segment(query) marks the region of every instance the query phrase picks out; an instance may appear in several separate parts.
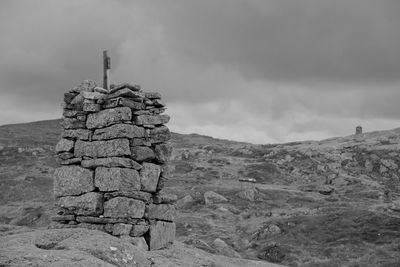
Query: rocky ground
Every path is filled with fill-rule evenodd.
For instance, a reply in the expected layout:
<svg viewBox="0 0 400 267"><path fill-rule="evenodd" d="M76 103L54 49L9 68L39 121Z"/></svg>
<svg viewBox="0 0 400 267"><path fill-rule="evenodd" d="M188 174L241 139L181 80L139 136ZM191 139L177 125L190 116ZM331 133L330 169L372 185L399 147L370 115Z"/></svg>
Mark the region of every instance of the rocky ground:
<svg viewBox="0 0 400 267"><path fill-rule="evenodd" d="M180 258L185 254L224 255L244 266L240 259L260 260L290 266L400 266L400 200L399 195L400 129L321 140L269 145L255 145L211 138L194 134L190 135L173 134L172 143L174 147L172 162L174 169L174 178L168 181L167 186L170 192L178 195L179 218L177 218L177 245L169 250L157 252L160 257L168 257L173 263L173 256ZM4 233L2 238L11 244L23 243L36 231L35 236L40 235L48 224L52 206L52 173L55 166L53 147L59 138L59 121L45 121L26 124L0 126L0 222ZM197 266L224 266L212 259L211 263L202 262ZM0 259L0 264L7 266L4 257ZM256 183L238 180L254 179Z"/></svg>

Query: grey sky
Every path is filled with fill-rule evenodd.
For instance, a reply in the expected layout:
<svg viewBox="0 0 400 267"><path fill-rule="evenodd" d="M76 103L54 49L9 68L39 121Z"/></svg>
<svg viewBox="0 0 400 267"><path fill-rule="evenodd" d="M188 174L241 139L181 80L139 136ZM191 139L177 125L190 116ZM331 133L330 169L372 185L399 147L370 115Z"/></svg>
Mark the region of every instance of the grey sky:
<svg viewBox="0 0 400 267"><path fill-rule="evenodd" d="M300 139L317 139L353 133L356 124L362 124L367 131L397 127L399 122L400 70L400 2L396 0L303 0L299 1L273 0L186 0L130 1L58 0L22 1L1 0L0 8L0 124L60 117L62 93L85 79L101 80L101 51L106 47L112 56L112 77L115 82L130 81L141 84L146 91L161 91L169 107L168 113L172 116L170 129L180 132L194 132L225 138L261 143L286 141Z"/></svg>

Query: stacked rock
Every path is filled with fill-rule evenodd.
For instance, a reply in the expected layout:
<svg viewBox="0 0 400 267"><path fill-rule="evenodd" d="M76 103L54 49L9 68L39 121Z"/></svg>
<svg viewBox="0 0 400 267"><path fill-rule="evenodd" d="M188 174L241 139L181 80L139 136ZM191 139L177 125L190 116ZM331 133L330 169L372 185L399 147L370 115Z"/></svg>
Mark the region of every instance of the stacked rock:
<svg viewBox="0 0 400 267"><path fill-rule="evenodd" d="M163 248L174 242L175 232L174 218L176 213L175 206L176 196L164 193L163 186L169 174L168 162L172 149L168 141L171 135L169 130L165 125L170 119L168 115L162 115L166 108L159 93L143 92L139 86L126 83L111 87L109 91L96 86L95 82L85 81L79 86L64 94L63 128L62 137L56 146L56 151L60 167L56 169L54 176L54 191L57 214L52 219L57 227L81 227L105 231L113 235L145 240L150 250Z"/></svg>

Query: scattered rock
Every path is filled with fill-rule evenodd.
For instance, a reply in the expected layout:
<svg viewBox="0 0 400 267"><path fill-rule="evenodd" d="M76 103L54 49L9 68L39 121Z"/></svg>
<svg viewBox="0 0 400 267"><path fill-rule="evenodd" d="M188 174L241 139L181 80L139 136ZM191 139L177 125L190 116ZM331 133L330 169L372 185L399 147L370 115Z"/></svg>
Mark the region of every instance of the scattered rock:
<svg viewBox="0 0 400 267"><path fill-rule="evenodd" d="M178 200L176 204L178 208L183 208L189 206L192 202L193 204L194 200L192 196L191 195L187 195L182 198Z"/></svg>
<svg viewBox="0 0 400 267"><path fill-rule="evenodd" d="M204 193L204 200L206 205L210 205L212 204L228 202L228 200L224 197L223 196L212 191L208 191Z"/></svg>
<svg viewBox="0 0 400 267"><path fill-rule="evenodd" d="M226 244L225 241L222 240L218 238L213 241L213 245L217 252L223 255L230 257L241 258L240 254Z"/></svg>

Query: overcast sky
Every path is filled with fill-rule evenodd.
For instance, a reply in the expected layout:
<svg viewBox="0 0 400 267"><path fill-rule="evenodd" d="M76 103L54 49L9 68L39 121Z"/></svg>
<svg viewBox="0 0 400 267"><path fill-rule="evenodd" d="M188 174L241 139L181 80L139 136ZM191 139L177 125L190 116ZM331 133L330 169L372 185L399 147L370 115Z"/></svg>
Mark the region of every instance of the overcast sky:
<svg viewBox="0 0 400 267"><path fill-rule="evenodd" d="M125 0L48 0L30 1L0 0L0 124L34 121L61 117L62 94L85 79L92 79L101 84L102 70L102 50L108 48L112 63L111 82L131 82L140 84L145 91L158 91L162 93L172 119L168 126L175 132L204 134L216 137L259 143L268 143L315 139L352 134L359 123L367 131L400 127L400 1L395 0L152 0L129 1Z"/></svg>

